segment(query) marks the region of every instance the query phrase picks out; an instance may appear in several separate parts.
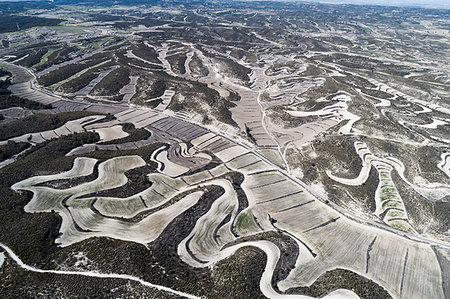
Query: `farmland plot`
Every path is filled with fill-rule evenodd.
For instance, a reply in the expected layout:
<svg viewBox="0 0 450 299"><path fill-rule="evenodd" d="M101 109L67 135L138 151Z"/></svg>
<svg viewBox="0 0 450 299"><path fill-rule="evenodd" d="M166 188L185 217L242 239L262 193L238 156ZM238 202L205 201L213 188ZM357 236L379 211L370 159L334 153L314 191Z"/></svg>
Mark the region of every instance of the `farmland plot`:
<svg viewBox="0 0 450 299"><path fill-rule="evenodd" d="M93 130L93 132L98 133L100 136L101 141L105 142L117 139L123 138L129 136L129 134L123 131L122 126L118 125L114 126L105 128L99 128L95 130Z"/></svg>
<svg viewBox="0 0 450 299"><path fill-rule="evenodd" d="M118 67L110 67L100 72L97 77L90 81L88 85L87 85L76 92L75 93L76 96L88 96L90 93L100 81L108 75L110 75L108 74L117 68Z"/></svg>
<svg viewBox="0 0 450 299"><path fill-rule="evenodd" d="M18 83L11 86L10 87L11 92L19 96L24 98L31 99L34 101L44 104L52 104L61 100L61 99L56 96L37 90L31 88L29 82L25 82L23 83Z"/></svg>
<svg viewBox="0 0 450 299"><path fill-rule="evenodd" d="M161 174L151 173L153 174L148 174L148 180L153 183L151 187L141 192L127 198L118 198L110 197L106 198L102 197L97 197L94 206L102 215L113 217L133 218L138 214L146 210L156 208L161 206L168 202L172 198L178 194L188 186L180 179L173 179Z"/></svg>
<svg viewBox="0 0 450 299"><path fill-rule="evenodd" d="M15 137L8 139L17 142L24 142L41 143L47 140L70 134L84 132L84 126L102 119L106 116L98 115L96 116L90 116L67 122L67 123L60 127L54 130L50 130L36 133L26 134L21 136ZM0 144L4 144L8 141L1 141Z"/></svg>
<svg viewBox="0 0 450 299"><path fill-rule="evenodd" d="M430 186L419 187L409 182L404 176L404 167L402 162L390 157L385 158L377 157L371 153L366 144L359 142L355 142L354 146L358 154L362 161L362 168L357 177L353 178L341 178L332 174L330 171L326 174L332 179L343 184L354 186L361 185L367 181L371 167L374 166L378 173L379 177L379 181L374 200L376 205L376 209L375 214L387 224L398 229L410 232L417 233L409 222L408 216L402 199L392 179L391 172L396 170L404 181L409 184L419 192L425 195L435 194L435 196L441 197L449 191L444 188L438 188Z"/></svg>

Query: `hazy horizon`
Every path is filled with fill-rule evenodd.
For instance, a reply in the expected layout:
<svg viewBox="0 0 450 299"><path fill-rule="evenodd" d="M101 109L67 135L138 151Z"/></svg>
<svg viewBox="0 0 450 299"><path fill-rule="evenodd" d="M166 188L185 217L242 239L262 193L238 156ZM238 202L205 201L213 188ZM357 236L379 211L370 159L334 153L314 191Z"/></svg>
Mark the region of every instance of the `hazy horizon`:
<svg viewBox="0 0 450 299"><path fill-rule="evenodd" d="M450 2L441 0L377 0L277 0L279 1L302 2L318 3L331 4L345 4L368 5L374 5L391 6L406 7L404 6L413 7L417 7L439 9L450 9ZM54 2L51 0L0 0L0 2L16 2L31 1ZM274 1L272 0L248 0L251 1Z"/></svg>
<svg viewBox="0 0 450 299"><path fill-rule="evenodd" d="M402 7L402 6L430 8L439 9L450 9L450 5L449 1L435 0L401 0L299 0L302 2L313 2L333 4L347 4L370 5L396 6Z"/></svg>

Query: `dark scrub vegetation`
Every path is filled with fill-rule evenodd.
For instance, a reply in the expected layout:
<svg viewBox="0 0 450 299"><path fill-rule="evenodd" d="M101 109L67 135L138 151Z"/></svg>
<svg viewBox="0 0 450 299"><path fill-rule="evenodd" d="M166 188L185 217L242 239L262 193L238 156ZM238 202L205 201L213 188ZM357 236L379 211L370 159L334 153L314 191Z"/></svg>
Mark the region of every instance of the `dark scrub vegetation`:
<svg viewBox="0 0 450 299"><path fill-rule="evenodd" d="M42 109L51 109L52 105L48 104L46 105L36 102L20 97L12 95L10 90L7 89L11 84L10 78L12 75L10 72L0 69L0 77L6 76L10 77L7 79L0 82L0 109L4 109L14 107L21 107L27 109L31 109L35 110Z"/></svg>

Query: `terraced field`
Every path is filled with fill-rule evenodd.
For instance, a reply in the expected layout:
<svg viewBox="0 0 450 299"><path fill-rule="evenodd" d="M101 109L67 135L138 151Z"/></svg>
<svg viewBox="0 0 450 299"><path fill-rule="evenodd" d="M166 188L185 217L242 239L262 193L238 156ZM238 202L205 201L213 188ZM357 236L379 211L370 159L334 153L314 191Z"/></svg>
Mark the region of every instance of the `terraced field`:
<svg viewBox="0 0 450 299"><path fill-rule="evenodd" d="M123 156L107 160L99 164L94 158L76 158L71 170L60 174L31 177L12 186L13 190L27 190L33 192L33 199L24 207L27 212L55 211L62 216L61 235L55 241L62 246L67 246L87 238L102 236L146 244L155 240L172 220L197 203L210 185L222 190L204 215L197 219L195 228L179 243L177 251L181 259L193 267L205 267L225 258L243 246L252 246L263 250L273 262L267 264L266 269L273 272L281 271L274 266L281 261L279 244L266 241L245 241L245 238L265 232L276 232L292 239L298 252L292 262L295 266L283 280L274 282L270 276L262 277L261 286L264 294L270 297L277 293L273 287L282 291L311 283L326 271L336 268L347 269L373 279L394 296L411 296L431 294L435 297L442 297L440 269L432 249L426 245L417 246L415 242L382 230L356 223L319 201L277 167L255 152L212 133L207 133L191 140L191 149L180 143L184 150L180 151L179 162L196 156L208 158L212 154L222 162L213 168L188 174L189 168L169 160L165 147L155 151L152 158L158 165L155 173L148 174L151 187L125 198L94 196L88 195L127 185L126 171L144 166L145 162L138 156ZM66 189L46 187L41 185L56 180L67 180L91 175L98 163L97 179ZM426 269L427 276L416 276L407 270L417 268ZM405 253L385 259L392 247L388 244L396 244L396 251ZM338 251L335 245L338 241L341 245ZM186 122L185 127L196 128ZM210 160L204 159L207 166ZM389 187L383 185L382 191Z"/></svg>

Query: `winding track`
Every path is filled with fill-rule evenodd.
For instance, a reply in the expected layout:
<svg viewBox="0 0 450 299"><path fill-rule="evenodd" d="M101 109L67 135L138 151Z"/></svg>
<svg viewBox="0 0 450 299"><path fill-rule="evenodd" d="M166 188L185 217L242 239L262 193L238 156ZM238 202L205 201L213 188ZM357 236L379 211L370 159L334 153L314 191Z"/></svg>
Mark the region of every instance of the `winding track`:
<svg viewBox="0 0 450 299"><path fill-rule="evenodd" d="M169 292L184 298L199 298L199 297L186 293L175 290L164 286L152 284L137 277L131 275L110 273L108 274L89 271L76 271L54 270L45 270L41 269L31 266L25 264L9 247L2 243L0 243L0 247L1 247L6 251L10 258L14 260L20 267L28 271L39 273L48 273L62 275L76 275L89 277L104 278L111 278L129 280L137 282L145 286L157 289L157 290Z"/></svg>

